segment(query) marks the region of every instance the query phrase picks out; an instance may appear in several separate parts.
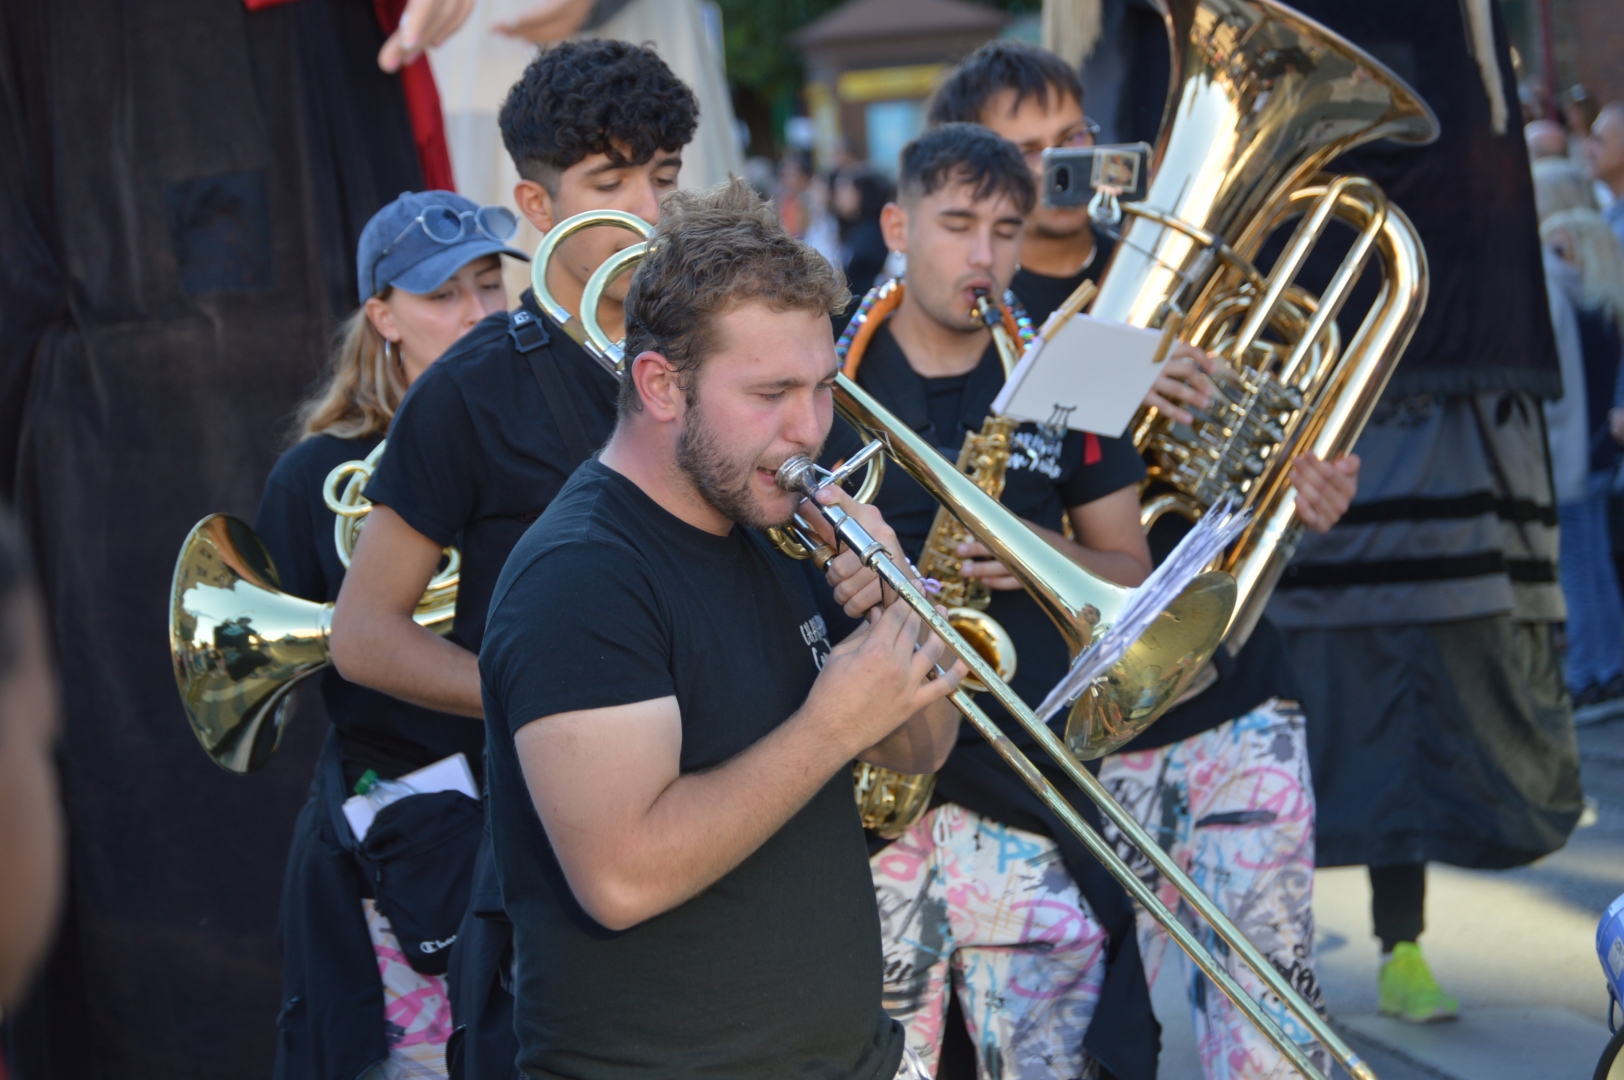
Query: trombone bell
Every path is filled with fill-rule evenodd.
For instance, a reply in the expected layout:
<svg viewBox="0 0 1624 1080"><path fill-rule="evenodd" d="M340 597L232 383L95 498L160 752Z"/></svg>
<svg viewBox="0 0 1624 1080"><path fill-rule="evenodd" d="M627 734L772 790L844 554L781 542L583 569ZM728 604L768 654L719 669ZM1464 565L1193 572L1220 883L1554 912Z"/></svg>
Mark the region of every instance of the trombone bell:
<svg viewBox="0 0 1624 1080"><path fill-rule="evenodd" d="M329 663L328 640L332 606L292 596L278 589L278 575L262 543L246 523L226 514L214 514L201 520L189 534L180 552L173 579L170 618L170 643L178 686L190 727L212 760L225 770L243 775L264 765L276 751L289 717L293 688Z"/></svg>

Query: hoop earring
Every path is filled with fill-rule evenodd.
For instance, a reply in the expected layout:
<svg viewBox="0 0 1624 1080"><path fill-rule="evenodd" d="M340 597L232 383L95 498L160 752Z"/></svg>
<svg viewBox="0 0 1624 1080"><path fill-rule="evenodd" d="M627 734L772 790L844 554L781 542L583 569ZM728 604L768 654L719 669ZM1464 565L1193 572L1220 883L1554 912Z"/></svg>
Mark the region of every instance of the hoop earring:
<svg viewBox="0 0 1624 1080"><path fill-rule="evenodd" d="M385 339L385 353L386 361L394 366L403 368L403 364L398 343Z"/></svg>

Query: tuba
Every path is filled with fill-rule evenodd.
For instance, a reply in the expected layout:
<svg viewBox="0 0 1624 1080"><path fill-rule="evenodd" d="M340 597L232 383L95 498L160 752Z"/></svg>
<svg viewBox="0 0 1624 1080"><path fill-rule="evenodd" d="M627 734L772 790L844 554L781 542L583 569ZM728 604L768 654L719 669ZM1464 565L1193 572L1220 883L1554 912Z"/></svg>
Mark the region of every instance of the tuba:
<svg viewBox="0 0 1624 1080"><path fill-rule="evenodd" d="M1379 138L1422 145L1435 139L1439 126L1429 107L1400 77L1338 35L1274 0L1167 0L1166 18L1173 52L1172 82L1144 201L1117 205L1109 190L1096 199L1097 216L1123 218L1122 240L1102 279L1092 315L1148 328L1181 319L1184 337L1222 357L1211 405L1187 427L1146 406L1129 426L1135 445L1147 459L1150 495L1141 506L1147 529L1168 512L1194 520L1227 495L1253 512L1251 524L1216 567L1234 575L1240 595L1225 640L1232 653L1244 644L1301 536L1289 471L1304 452L1330 459L1352 449L1416 327L1427 299L1427 268L1423 246L1413 226L1371 180L1322 174L1320 170L1341 152ZM1350 226L1358 236L1323 294L1316 296L1295 281L1312 250L1333 219ZM1342 343L1335 318L1373 255L1382 271L1380 293L1352 340ZM1287 245L1266 276L1253 263L1271 233L1299 218Z"/></svg>
<svg viewBox="0 0 1624 1080"><path fill-rule="evenodd" d="M302 599L283 592L270 554L248 524L230 515L213 514L199 522L184 541L173 576L170 612L170 646L176 679L189 724L209 757L225 770L243 775L262 767L276 751L290 716L294 690L302 681L331 664L328 641L334 604ZM340 464L324 479L323 497L335 514L335 542L340 560L347 568L363 520L372 505L361 493L385 447L383 441L363 460ZM455 548L446 548L447 564L436 573L414 613L415 622L443 634L451 630L461 557Z"/></svg>

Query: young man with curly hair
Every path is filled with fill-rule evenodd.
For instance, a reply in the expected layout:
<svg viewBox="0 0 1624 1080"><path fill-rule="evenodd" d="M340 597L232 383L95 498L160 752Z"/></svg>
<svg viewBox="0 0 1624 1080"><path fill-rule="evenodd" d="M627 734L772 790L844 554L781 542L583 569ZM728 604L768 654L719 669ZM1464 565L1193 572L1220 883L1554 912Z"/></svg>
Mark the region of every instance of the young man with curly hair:
<svg viewBox="0 0 1624 1080"><path fill-rule="evenodd" d="M482 708L477 658L491 592L513 545L547 507L577 467L602 445L614 427L616 379L547 316L527 289L518 312L487 317L428 369L405 398L394 420L384 457L364 494L375 504L353 557L333 618L332 649L335 665L346 678L405 700L480 722ZM661 198L676 189L683 151L698 123L696 98L652 50L620 41L569 42L540 52L505 100L499 118L505 144L522 177L514 192L519 209L543 234L574 214L613 208L656 222ZM466 1027L464 1075L511 1078L513 1041L504 988L508 934L494 875L481 857L470 911L451 957L456 1022ZM561 243L547 271L547 289L577 319L586 282L603 259L639 239L625 229L588 229ZM446 547L455 545L463 557L451 637L439 637L414 623L412 614ZM612 337L620 337L625 283L607 292L596 315Z"/></svg>
<svg viewBox="0 0 1624 1080"><path fill-rule="evenodd" d="M905 603L878 610L879 580L848 550L828 563L829 590L807 567L775 552L760 529L787 523L801 499L776 485L776 471L794 454L817 455L831 427L837 362L827 317L848 300L838 269L783 229L775 212L739 180L705 195L668 199L655 246L634 280L628 300L627 372L616 430L599 457L583 466L515 549L497 586L481 656L490 765L490 819L502 888L515 928L519 1065L524 1077L623 1080L640 1077L920 1080L927 1076L881 1005L882 960L878 922L848 764L855 758L907 772L937 768L953 741L958 717L946 698L965 673ZM898 542L877 511L830 489L819 500L839 503L894 553Z"/></svg>

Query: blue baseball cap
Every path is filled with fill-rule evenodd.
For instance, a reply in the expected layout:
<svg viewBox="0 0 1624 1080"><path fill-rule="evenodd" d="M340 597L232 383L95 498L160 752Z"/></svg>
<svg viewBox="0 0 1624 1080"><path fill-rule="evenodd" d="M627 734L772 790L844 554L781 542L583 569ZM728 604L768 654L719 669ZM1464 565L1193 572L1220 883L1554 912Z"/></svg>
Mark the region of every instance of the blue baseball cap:
<svg viewBox="0 0 1624 1080"><path fill-rule="evenodd" d="M358 247L358 289L361 304L389 285L417 295L433 291L471 261L489 254L508 255L528 262L531 256L504 243L515 235L519 221L512 211L500 206L482 206L451 191L405 192L374 215L363 230Z"/></svg>

